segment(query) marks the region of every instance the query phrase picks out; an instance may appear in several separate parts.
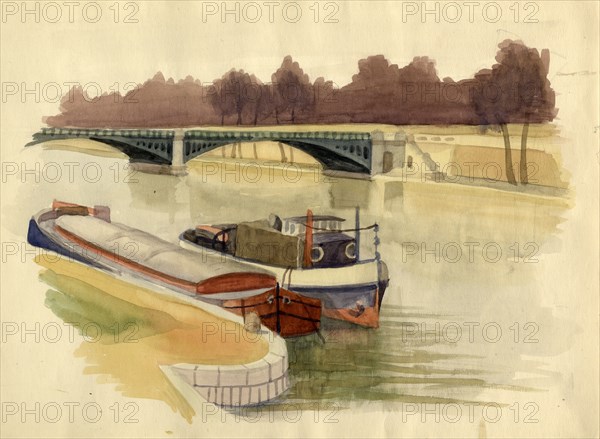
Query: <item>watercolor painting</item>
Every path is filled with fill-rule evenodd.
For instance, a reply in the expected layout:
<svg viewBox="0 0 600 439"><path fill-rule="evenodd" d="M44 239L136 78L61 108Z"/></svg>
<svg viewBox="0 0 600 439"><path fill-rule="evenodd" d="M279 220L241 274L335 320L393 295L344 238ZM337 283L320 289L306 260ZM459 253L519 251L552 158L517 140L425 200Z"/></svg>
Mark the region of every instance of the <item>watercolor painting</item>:
<svg viewBox="0 0 600 439"><path fill-rule="evenodd" d="M144 55L114 52L115 61L91 57L86 67L52 69L44 84L12 75L24 67L3 67L3 111L2 168L2 424L9 437L195 436L300 437L598 437L598 113L597 54L581 47L578 61L542 30L564 25L570 42L579 41L578 28L598 47L597 6L584 2L568 27L561 17L573 7L543 1L547 17L528 3L499 7L508 32L487 16L476 26L466 21L482 39L477 41L447 31L460 29L449 17L459 4L433 1L442 19L429 24L425 2L381 2L377 13L362 2L284 3L282 23L264 21L261 29L248 17L267 6L254 2L215 3L119 2L96 6L111 19L91 27L88 10L72 29L87 40L86 32L139 32ZM229 53L206 47L203 59L186 60L187 49L153 55L150 25L161 16L186 24L185 10L215 35L231 34L217 46L298 30L314 54L299 41L282 40L273 48L244 46ZM13 1L3 7L3 30L24 24L37 7L44 27L56 7L41 1L30 13ZM355 49L341 43L344 19L354 23L362 17L379 30L357 32ZM420 41L414 32L405 46L390 34L396 24L431 34ZM320 55L310 29L336 43ZM137 72L124 74L134 81L116 82L116 62ZM308 22L290 20L291 7L315 19ZM72 53L80 43L69 43L57 53ZM452 58L448 44L462 44ZM176 48L177 34L165 38ZM527 26L535 15L539 27Z"/></svg>

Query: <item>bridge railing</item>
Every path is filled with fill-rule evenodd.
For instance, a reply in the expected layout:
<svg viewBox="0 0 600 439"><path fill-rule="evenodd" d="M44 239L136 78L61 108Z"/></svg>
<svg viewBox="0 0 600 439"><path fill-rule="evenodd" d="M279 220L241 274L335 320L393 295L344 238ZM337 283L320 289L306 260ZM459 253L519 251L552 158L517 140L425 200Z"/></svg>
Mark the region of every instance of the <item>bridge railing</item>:
<svg viewBox="0 0 600 439"><path fill-rule="evenodd" d="M77 128L41 128L39 132L33 135L52 136L69 136L80 137L99 136L136 137L161 138L168 139L173 138L175 134L175 130L131 129L99 129Z"/></svg>
<svg viewBox="0 0 600 439"><path fill-rule="evenodd" d="M266 140L277 139L281 140L286 139L308 139L331 140L371 140L371 134L363 132L347 132L325 131L298 132L290 131L223 131L201 130L186 130L184 138L202 139L259 140L263 139Z"/></svg>

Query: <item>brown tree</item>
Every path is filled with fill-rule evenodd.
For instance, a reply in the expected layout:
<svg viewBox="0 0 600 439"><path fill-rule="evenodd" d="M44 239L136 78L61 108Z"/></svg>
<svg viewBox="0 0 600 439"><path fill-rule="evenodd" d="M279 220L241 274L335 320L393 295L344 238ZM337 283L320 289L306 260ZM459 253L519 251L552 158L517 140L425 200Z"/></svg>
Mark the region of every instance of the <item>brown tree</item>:
<svg viewBox="0 0 600 439"><path fill-rule="evenodd" d="M290 122L293 124L296 120L297 113L306 111L312 107L314 103L312 86L308 77L300 67L298 63L293 61L291 56L286 56L283 61L281 66L272 76L273 88L275 95L275 110L276 120L279 125L280 121L280 115L287 112L290 116Z"/></svg>
<svg viewBox="0 0 600 439"><path fill-rule="evenodd" d="M210 102L216 112L221 115L221 125L224 125L225 117L232 115L237 115L236 125L242 125L242 115L245 109L252 101L255 88L251 76L242 70L238 70L232 69L221 78L213 81L213 85L214 89L208 94Z"/></svg>
<svg viewBox="0 0 600 439"><path fill-rule="evenodd" d="M498 125L502 131L505 151L505 169L507 180L510 184L517 185L517 181L514 172L512 157L512 152L508 128L509 116L513 108L514 100L510 99L510 95L509 91L511 83L502 81L507 79L493 74L492 70L485 69L478 72L475 77L472 99L474 109L480 119L481 125Z"/></svg>
<svg viewBox="0 0 600 439"><path fill-rule="evenodd" d="M313 89L313 94L314 110L309 120L310 123L319 123L327 112L328 108L335 106L339 103L339 90L336 86L333 81L326 80L322 77L318 77L315 81L312 87Z"/></svg>
<svg viewBox="0 0 600 439"><path fill-rule="evenodd" d="M523 123L521 139L520 169L520 180L522 184L528 184L527 159L526 151L529 125L532 122L539 123L548 122L555 117L555 95L547 78L549 59L548 50L542 51L542 58L537 50L526 47L521 41L506 40L499 44L499 50L496 56L497 63L492 68L480 71L475 77L475 83L473 104L475 111L486 124L494 123L499 125L503 133L507 179L512 184L517 184L512 165L512 152L508 127L509 123Z"/></svg>
<svg viewBox="0 0 600 439"><path fill-rule="evenodd" d="M254 118L253 119L253 125L258 125L259 121L262 122L272 116L274 109L274 92L272 84L262 84L257 80L256 86L252 98L252 106Z"/></svg>
<svg viewBox="0 0 600 439"><path fill-rule="evenodd" d="M376 55L360 60L358 64L359 72L352 77L352 82L345 88L353 90L369 90L376 91L381 87L386 87L390 84L397 84L400 78L399 69L396 64L392 64L382 55Z"/></svg>
<svg viewBox="0 0 600 439"><path fill-rule="evenodd" d="M537 49L528 48L520 41L515 42L508 40L500 44L500 50L496 58L500 65L496 70L498 76L503 75L511 80L516 79L515 92L516 108L512 107L513 113L509 116L513 122L523 124L521 139L520 162L520 180L522 184L528 184L527 147L528 132L530 122L546 122L553 119L556 114L555 107L555 94L547 77L549 65L549 50L543 49L541 57Z"/></svg>

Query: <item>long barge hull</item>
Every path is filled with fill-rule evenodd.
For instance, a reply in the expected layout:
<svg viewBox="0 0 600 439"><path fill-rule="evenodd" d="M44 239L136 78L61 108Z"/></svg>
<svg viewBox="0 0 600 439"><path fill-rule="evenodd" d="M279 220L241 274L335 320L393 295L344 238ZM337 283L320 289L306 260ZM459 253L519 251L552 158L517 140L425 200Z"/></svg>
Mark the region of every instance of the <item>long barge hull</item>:
<svg viewBox="0 0 600 439"><path fill-rule="evenodd" d="M107 251L68 232L63 230L51 220L42 221L40 226L40 216L51 210L46 210L30 220L27 238L31 245L51 251L72 260L119 275L125 274L211 304L219 306L243 317L255 313L263 325L285 337L291 337L311 334L319 329L321 316L321 302L317 299L303 296L279 287L274 276L258 273L249 273L251 287L243 290L220 292L216 290L214 282L203 290L207 292L203 295L197 284L180 279L170 274L157 272L136 262ZM221 276L216 277L221 279L216 285L221 287L229 285L229 290L244 283L244 273L233 273L233 281Z"/></svg>

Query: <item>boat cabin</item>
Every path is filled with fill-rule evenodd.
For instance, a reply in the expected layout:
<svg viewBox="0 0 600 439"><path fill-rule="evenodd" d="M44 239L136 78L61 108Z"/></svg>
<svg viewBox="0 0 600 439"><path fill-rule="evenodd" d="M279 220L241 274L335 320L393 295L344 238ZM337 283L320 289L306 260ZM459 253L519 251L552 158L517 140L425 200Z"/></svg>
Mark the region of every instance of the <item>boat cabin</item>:
<svg viewBox="0 0 600 439"><path fill-rule="evenodd" d="M229 254L237 258L272 266L299 268L325 268L349 265L357 262L356 238L341 232L344 218L325 215L316 215L312 217L312 234L306 234L307 216L296 216L282 219L272 214L269 219L222 225L200 225L183 233L182 238L200 246Z"/></svg>

